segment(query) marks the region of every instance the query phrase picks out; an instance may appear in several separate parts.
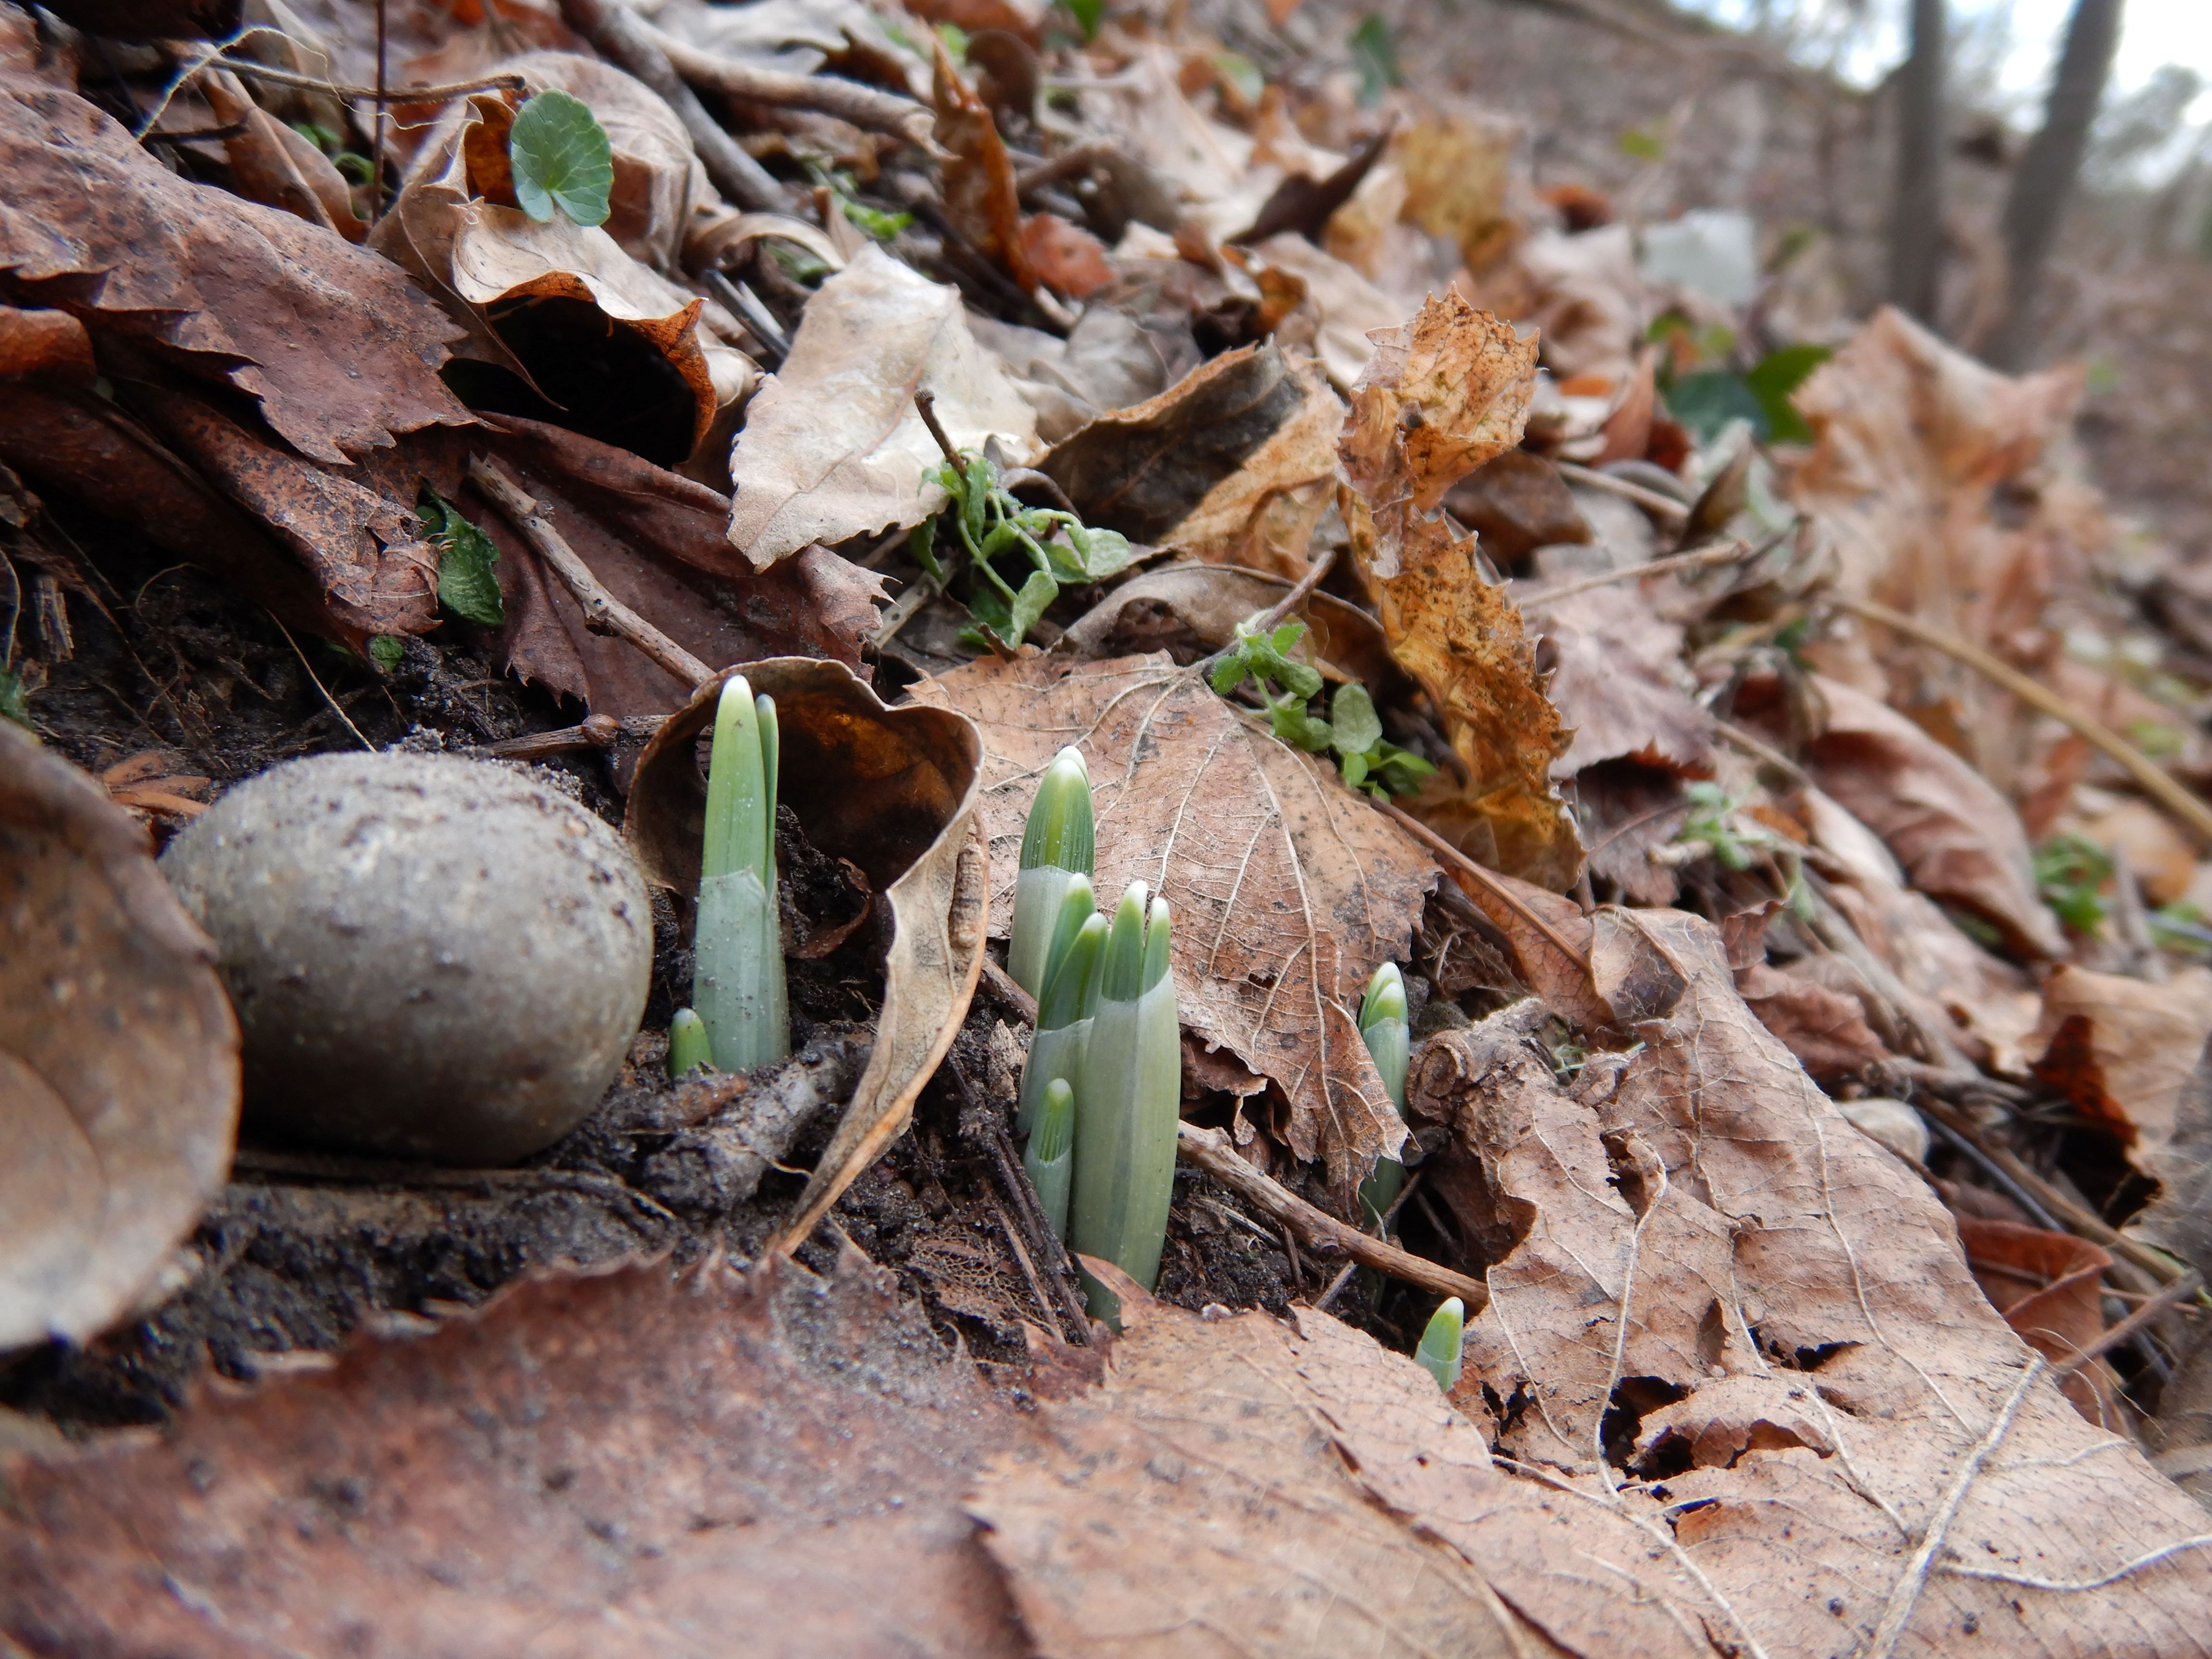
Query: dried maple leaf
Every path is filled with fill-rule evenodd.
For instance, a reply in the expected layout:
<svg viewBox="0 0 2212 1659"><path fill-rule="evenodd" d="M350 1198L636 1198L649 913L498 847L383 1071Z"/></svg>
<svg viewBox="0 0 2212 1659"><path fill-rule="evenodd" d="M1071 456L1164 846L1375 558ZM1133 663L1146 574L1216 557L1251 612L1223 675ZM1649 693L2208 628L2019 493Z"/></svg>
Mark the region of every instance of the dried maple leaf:
<svg viewBox="0 0 2212 1659"><path fill-rule="evenodd" d="M1097 804L1096 887L1109 896L1139 878L1172 904L1176 993L1183 1024L1212 1048L1225 1048L1280 1086L1290 1109L1284 1138L1299 1160L1325 1159L1331 1182L1346 1188L1401 1141L1403 1129L1358 1036L1354 1012L1369 974L1382 961L1404 959L1434 868L1402 834L1313 763L1241 718L1192 672L1156 654L1071 665L1052 659L976 663L915 687L917 701L965 713L982 732L985 750L981 817L992 848L994 933L1006 933L1024 824L1038 775L1062 745L1078 745L1088 763Z"/></svg>
<svg viewBox="0 0 2212 1659"><path fill-rule="evenodd" d="M912 402L917 390L933 393L937 415L955 445L979 449L994 438L1009 465L1026 465L1037 453L1034 416L1000 367L974 341L957 289L932 283L872 246L823 285L808 304L788 357L750 404L730 461L735 485L728 538L760 570L813 541L831 545L859 534L916 523L944 507L946 492L922 478L944 460Z"/></svg>
<svg viewBox="0 0 2212 1659"><path fill-rule="evenodd" d="M2202 1512L2149 1468L2131 1443L2085 1423L1972 1281L1948 1215L1922 1181L1847 1123L1741 1003L1711 926L1677 913L1605 909L1595 918L1595 985L1641 1045L1632 1053L1593 1057L1570 1091L1529 1043L1529 1019L1511 1009L1425 1048L1410 1092L1415 1114L1451 1126L1440 1180L1489 1256L1490 1305L1472 1322L1459 1400L1495 1414L1501 1465L1637 1528L1656 1547L1637 1567L1646 1591L1704 1619L1716 1644L1774 1654L2014 1651L2162 1655L2205 1652L2201 1611L2212 1588Z"/></svg>
<svg viewBox="0 0 2212 1659"><path fill-rule="evenodd" d="M1413 320L1382 341L1356 386L1339 447L1350 486L1341 495L1356 562L1372 592L1395 655L1433 702L1464 775L1439 771L1412 809L1479 861L1557 889L1573 882L1582 858L1572 821L1549 784L1548 770L1566 744L1559 714L1540 689L1519 613L1504 589L1484 580L1473 537L1458 538L1435 508L1452 483L1518 441L1534 384L1535 341L1519 341L1510 325L1475 310L1455 292L1428 301Z"/></svg>
<svg viewBox="0 0 2212 1659"><path fill-rule="evenodd" d="M1024 1431L866 1263L848 1256L826 1281L775 1257L750 1274L714 1260L679 1280L659 1262L526 1283L424 1337L362 1343L326 1369L200 1401L163 1442L9 1467L9 1509L0 1518L0 1632L33 1650L212 1656L245 1652L596 1656L688 1654L1012 1656L1024 1652L1004 1589L956 1504L970 1470Z"/></svg>
<svg viewBox="0 0 2212 1659"><path fill-rule="evenodd" d="M227 1171L237 1119L240 1081L237 1026L212 967L214 947L185 914L153 864L143 828L94 781L14 725L0 720L0 851L8 875L0 905L0 1134L9 1151L0 1161L0 1352L55 1337L82 1340L116 1321L147 1291Z"/></svg>
<svg viewBox="0 0 2212 1659"><path fill-rule="evenodd" d="M8 214L0 219L0 264L21 297L55 305L80 318L98 343L130 343L191 375L235 387L256 399L268 425L302 455L339 467L406 433L434 424L467 424L471 419L436 374L459 332L392 264L299 218L177 177L88 101L39 82L0 78L0 171L10 180Z"/></svg>

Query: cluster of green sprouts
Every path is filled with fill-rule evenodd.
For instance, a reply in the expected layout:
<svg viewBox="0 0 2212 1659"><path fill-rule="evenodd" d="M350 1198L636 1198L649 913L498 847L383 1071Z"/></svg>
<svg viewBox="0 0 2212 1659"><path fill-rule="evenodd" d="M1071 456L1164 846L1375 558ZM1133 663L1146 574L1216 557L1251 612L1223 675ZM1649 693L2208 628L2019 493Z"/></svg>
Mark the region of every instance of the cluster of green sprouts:
<svg viewBox="0 0 2212 1659"><path fill-rule="evenodd" d="M965 573L961 597L977 622L1005 647L1016 647L1058 597L1061 586L1099 582L1127 568L1133 556L1128 541L1116 532L1087 526L1072 512L1024 505L1004 486L1000 468L988 456L969 450L925 474L925 482L940 485L951 497L945 507L916 526L909 538L909 551L941 588ZM940 530L949 530L957 549L949 567L936 556ZM989 642L970 629L970 643L981 647Z"/></svg>
<svg viewBox="0 0 2212 1659"><path fill-rule="evenodd" d="M1355 679L1340 684L1330 700L1327 719L1311 714L1309 706L1323 690L1321 672L1291 654L1306 634L1305 623L1291 620L1264 631L1249 622L1238 623L1233 641L1213 660L1209 678L1215 692L1226 697L1250 681L1275 738L1310 752L1335 751L1346 785L1386 801L1390 795L1415 793L1435 769L1427 761L1383 739L1381 721L1366 687Z"/></svg>
<svg viewBox="0 0 2212 1659"><path fill-rule="evenodd" d="M755 696L744 676L732 675L720 689L709 760L706 815L694 948L693 1006L677 1012L670 1030L669 1073L678 1077L700 1064L738 1073L783 1058L789 1051L789 1017L777 893L775 832L781 738L775 704L767 695Z"/></svg>

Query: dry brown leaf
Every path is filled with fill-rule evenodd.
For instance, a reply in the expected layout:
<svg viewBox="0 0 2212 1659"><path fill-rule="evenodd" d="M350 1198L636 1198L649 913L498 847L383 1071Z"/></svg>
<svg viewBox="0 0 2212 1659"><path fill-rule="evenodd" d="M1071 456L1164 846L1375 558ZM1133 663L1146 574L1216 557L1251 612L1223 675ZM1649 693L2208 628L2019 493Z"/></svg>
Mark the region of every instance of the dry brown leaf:
<svg viewBox="0 0 2212 1659"><path fill-rule="evenodd" d="M1534 376L1535 343L1518 340L1511 326L1473 308L1455 292L1427 301L1412 322L1382 341L1354 392L1339 448L1351 486L1340 495L1358 571L1374 595L1395 657L1430 696L1460 765L1436 775L1411 809L1480 863L1560 890L1574 882L1582 856L1573 823L1549 783L1549 768L1567 744L1559 713L1541 690L1519 613L1505 590L1484 580L1474 537L1458 538L1436 508L1454 483L1519 441Z"/></svg>
<svg viewBox="0 0 2212 1659"><path fill-rule="evenodd" d="M240 1087L238 1029L213 968L214 946L185 914L155 866L143 829L93 780L11 722L0 720L0 857L7 873L0 915L0 1352L53 1338L82 1341L124 1316L155 1285L170 1254L224 1180L235 1134Z"/></svg>
<svg viewBox="0 0 2212 1659"><path fill-rule="evenodd" d="M1212 562L1247 564L1296 575L1305 568L1313 524L1333 499L1336 463L1333 443L1343 408L1307 364L1266 343L1224 354L1200 366L1154 398L1097 417L1054 447L1040 465L1061 485L1087 521L1150 545L1176 547Z"/></svg>
<svg viewBox="0 0 2212 1659"><path fill-rule="evenodd" d="M1572 735L1566 750L1552 763L1552 776L1561 781L1607 761L1626 759L1685 776L1710 777L1715 768L1714 716L1691 695L1696 687L1680 663L1684 627L1662 613L1632 585L1576 594L1542 608L1533 624L1547 641L1542 653L1553 666L1545 689Z"/></svg>
<svg viewBox="0 0 2212 1659"><path fill-rule="evenodd" d="M1453 516L1479 533L1485 553L1502 568L1519 563L1542 545L1589 543L1593 538L1570 489L1552 462L1526 449L1508 449L1465 477L1447 494L1445 505Z"/></svg>
<svg viewBox="0 0 2212 1659"><path fill-rule="evenodd" d="M2075 1236L1996 1219L1958 1213L1955 1221L1970 1268L1990 1302L2024 1341L2055 1363L2067 1361L2096 1340L2105 1329L2100 1280L2113 1260L2104 1249ZM2116 1432L2126 1433L2128 1424L2114 1396L2113 1380L2100 1363L2081 1368L2063 1381L2063 1392L2086 1420Z"/></svg>
<svg viewBox="0 0 2212 1659"><path fill-rule="evenodd" d="M1737 997L1716 930L1676 912L1601 910L1593 949L1598 988L1642 1045L1628 1054L1593 1056L1571 1090L1562 1089L1516 1010L1431 1041L1413 1091L1420 1116L1450 1122L1444 1185L1456 1163L1463 1218L1490 1253L1491 1305L1471 1324L1462 1395L1496 1413L1503 1466L1634 1526L1651 1542L1645 1588L1700 1618L1716 1645L1771 1654L2014 1651L2162 1655L2205 1652L2202 1611L2212 1586L2202 1513L2148 1468L2130 1442L2095 1429L2075 1412L1972 1281L1945 1211L1921 1180L1848 1124Z"/></svg>
<svg viewBox="0 0 2212 1659"><path fill-rule="evenodd" d="M0 1639L43 1650L206 1658L248 1652L615 1656L744 1653L780 1659L825 1655L1014 1656L1024 1652L1003 1586L957 1504L970 1470L1025 1432L865 1262L848 1255L826 1281L774 1259L748 1274L713 1259L679 1279L661 1262L527 1282L426 1336L362 1343L325 1369L204 1399L165 1439L11 1464L0 1532Z"/></svg>
<svg viewBox="0 0 2212 1659"><path fill-rule="evenodd" d="M1827 1083L1852 1077L1891 1057L1887 1047L1869 1026L1862 1004L1850 996L1812 980L1781 971L1761 962L1735 973L1736 989L1761 1024L1786 1047L1809 1074Z"/></svg>
<svg viewBox="0 0 2212 1659"><path fill-rule="evenodd" d="M1039 281L1022 229L1022 217L1011 155L998 133L990 109L966 84L939 39L931 37L934 66L933 90L938 142L953 156L943 167L943 196L945 215L980 253L1000 266L1024 291L1034 291Z"/></svg>
<svg viewBox="0 0 2212 1659"><path fill-rule="evenodd" d="M2027 838L2008 802L1984 776L1913 723L1863 692L1833 680L1815 677L1826 711L1825 731L1804 750L1802 762L1820 787L1883 838L1917 890L1971 911L1999 929L2011 950L2029 957L2063 957L2067 950L2057 921L2038 895Z"/></svg>
<svg viewBox="0 0 2212 1659"><path fill-rule="evenodd" d="M760 570L813 541L830 545L860 534L915 524L944 507L945 492L922 477L944 459L913 404L915 392L931 391L939 418L956 446L980 449L994 439L1009 465L1026 465L1036 458L1035 416L1003 371L974 341L957 288L932 283L872 246L823 285L807 306L789 356L750 404L730 461L735 489L728 538Z"/></svg>
<svg viewBox="0 0 2212 1659"><path fill-rule="evenodd" d="M0 78L0 174L9 179L9 212L0 222L0 262L23 297L37 294L81 319L99 343L131 343L183 372L249 394L270 427L305 457L341 466L403 434L435 424L466 425L471 418L437 377L457 331L392 264L287 213L179 179L92 104L46 83Z"/></svg>
<svg viewBox="0 0 2212 1659"><path fill-rule="evenodd" d="M2042 1015L2031 1041L2037 1079L2063 1095L2083 1115L2105 1123L2138 1158L2156 1157L2175 1133L2179 1100L2212 1033L2212 969L2185 967L2163 984L2087 970L2065 963L2044 983Z"/></svg>
<svg viewBox="0 0 2212 1659"><path fill-rule="evenodd" d="M1407 193L1401 216L1428 235L1449 240L1469 270L1480 270L1499 256L1518 232L1509 204L1512 167L1526 134L1519 123L1495 113L1462 107L1420 109L1394 132L1389 156L1405 177Z"/></svg>
<svg viewBox="0 0 2212 1659"><path fill-rule="evenodd" d="M355 215L348 186L331 161L313 143L254 104L235 76L225 71L210 70L201 83L211 110L222 124L242 130L225 140L226 155L238 193L358 242L365 240L368 227Z"/></svg>
<svg viewBox="0 0 2212 1659"><path fill-rule="evenodd" d="M915 1100L957 1034L982 968L988 895L985 843L974 831L983 755L973 726L941 707L885 708L865 683L842 665L785 657L737 665L757 692L775 698L781 747L780 804L792 808L817 849L854 863L889 906L891 925L882 1004L869 1063L778 1247L793 1249L839 1194L908 1125ZM707 787L696 755L698 736L712 723L724 678L704 682L655 735L638 763L624 828L649 878L680 891L696 890Z"/></svg>
<svg viewBox="0 0 2212 1659"><path fill-rule="evenodd" d="M1376 349L1371 332L1395 328L1405 320L1407 307L1390 298L1357 269L1317 247L1303 236L1285 231L1263 240L1250 249L1260 276L1276 271L1295 279L1319 319L1315 348L1334 388L1349 395Z"/></svg>
<svg viewBox="0 0 2212 1659"><path fill-rule="evenodd" d="M1036 778L1061 746L1076 744L1087 760L1097 803L1096 888L1109 897L1139 878L1173 906L1175 978L1182 1024L1212 1048L1228 1049L1280 1086L1290 1109L1281 1137L1300 1161L1325 1160L1330 1182L1347 1193L1376 1158L1399 1146L1403 1127L1358 1036L1353 1010L1375 966L1406 957L1434 868L1402 834L1316 765L1239 717L1195 672L1153 655L1072 665L1054 659L976 663L915 687L916 700L969 715L984 735L982 822L993 849L992 932L1003 937L1009 925L1020 842Z"/></svg>

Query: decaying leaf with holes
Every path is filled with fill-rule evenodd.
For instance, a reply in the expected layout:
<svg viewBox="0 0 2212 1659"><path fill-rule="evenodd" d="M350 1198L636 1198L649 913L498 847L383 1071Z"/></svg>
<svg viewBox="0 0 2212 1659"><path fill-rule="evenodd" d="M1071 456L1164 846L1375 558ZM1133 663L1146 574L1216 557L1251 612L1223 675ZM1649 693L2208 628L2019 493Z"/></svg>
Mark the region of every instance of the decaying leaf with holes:
<svg viewBox="0 0 2212 1659"><path fill-rule="evenodd" d="M1537 343L1518 339L1510 325L1472 307L1455 292L1426 301L1413 320L1382 340L1353 391L1339 448L1349 483L1340 496L1356 564L1373 595L1393 653L1432 701L1466 776L1440 773L1410 809L1482 864L1561 890L1573 882L1583 857L1572 820L1550 784L1549 768L1568 743L1558 712L1541 690L1518 610L1503 586L1484 580L1474 537L1455 538L1437 507L1452 483L1519 441L1534 383Z"/></svg>
<svg viewBox="0 0 2212 1659"><path fill-rule="evenodd" d="M1278 742L1213 694L1199 674L1155 653L1072 665L1054 659L975 663L915 687L917 702L967 714L982 732L985 762L981 807L995 874L991 929L1003 936L1010 923L1018 850L1036 779L1062 745L1075 744L1086 759L1096 801L1096 886L1109 892L1140 879L1172 904L1177 997L1185 1028L1212 1048L1227 1048L1279 1087L1289 1108L1281 1135L1300 1161L1320 1159L1346 1196L1377 1157L1396 1152L1404 1129L1359 1036L1352 1012L1375 967L1405 957L1435 868L1404 835L1309 757Z"/></svg>
<svg viewBox="0 0 2212 1659"><path fill-rule="evenodd" d="M56 1337L80 1341L107 1328L156 1285L162 1266L224 1179L232 1152L240 1091L238 1029L213 968L214 946L187 916L154 866L143 827L95 781L9 720L0 726L0 1352Z"/></svg>
<svg viewBox="0 0 2212 1659"><path fill-rule="evenodd" d="M2152 1470L2132 1443L2086 1423L1974 1283L1948 1216L1923 1182L1846 1121L1735 994L1717 930L1679 912L1606 908L1595 918L1594 981L1638 1048L1591 1056L1571 1086L1559 1084L1528 1004L1432 1041L1418 1056L1408 1108L1450 1134L1431 1181L1489 1257L1490 1305L1471 1323L1459 1403L1491 1420L1505 1467L1632 1524L1654 1546L1632 1570L1723 1645L1768 1654L2013 1651L2202 1655L2212 1571L2203 1512Z"/></svg>
<svg viewBox="0 0 2212 1659"><path fill-rule="evenodd" d="M984 755L974 726L942 706L890 709L843 664L780 658L736 665L757 693L775 698L781 736L780 804L792 808L816 848L854 864L888 904L891 920L881 1009L869 1063L779 1245L787 1249L803 1242L821 1214L908 1125L916 1097L956 1036L982 968L987 897L986 845L975 827ZM650 879L682 892L696 890L707 791L696 747L714 715L725 673L701 684L688 704L664 724L638 762L625 829Z"/></svg>

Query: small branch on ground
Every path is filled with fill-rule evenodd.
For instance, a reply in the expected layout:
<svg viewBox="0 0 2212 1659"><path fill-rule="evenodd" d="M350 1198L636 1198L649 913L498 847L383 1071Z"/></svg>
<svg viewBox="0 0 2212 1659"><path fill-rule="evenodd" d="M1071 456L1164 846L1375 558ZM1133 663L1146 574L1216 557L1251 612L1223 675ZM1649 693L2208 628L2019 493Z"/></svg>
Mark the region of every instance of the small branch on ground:
<svg viewBox="0 0 2212 1659"><path fill-rule="evenodd" d="M693 85L726 97L773 106L815 111L868 131L884 133L933 152L933 114L918 101L831 75L798 75L765 69L703 51L647 22L642 25L642 36L662 52L677 73Z"/></svg>
<svg viewBox="0 0 2212 1659"><path fill-rule="evenodd" d="M1692 507L1664 494L1605 472L1571 462L1558 461L1553 464L1562 477L1618 495L1652 513L1680 523L1688 520Z"/></svg>

